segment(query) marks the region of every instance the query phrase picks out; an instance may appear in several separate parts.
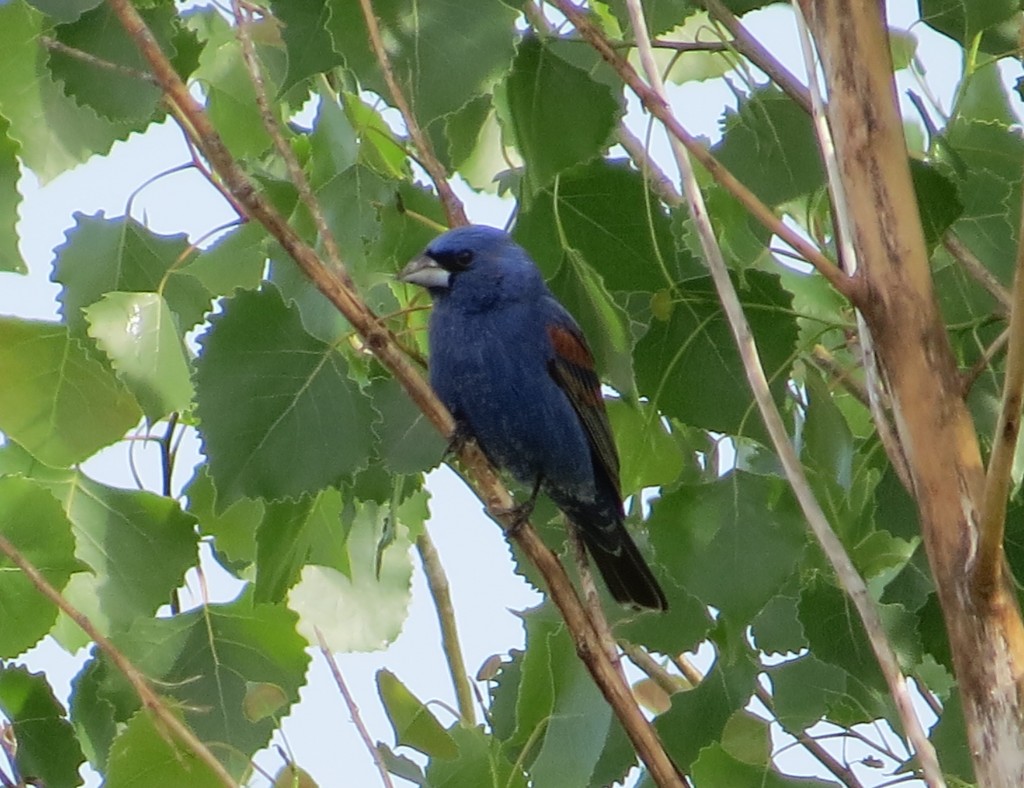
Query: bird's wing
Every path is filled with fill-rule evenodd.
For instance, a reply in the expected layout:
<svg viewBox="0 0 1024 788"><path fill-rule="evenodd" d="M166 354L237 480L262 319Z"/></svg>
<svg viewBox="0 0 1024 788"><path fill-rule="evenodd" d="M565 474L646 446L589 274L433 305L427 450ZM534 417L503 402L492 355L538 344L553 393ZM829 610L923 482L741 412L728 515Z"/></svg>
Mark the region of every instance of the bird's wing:
<svg viewBox="0 0 1024 788"><path fill-rule="evenodd" d="M615 489L621 495L619 479L619 460L603 398L600 381L596 372L593 356L581 332L566 312L564 318L548 321L546 328L554 353L549 365L549 371L555 381L567 395L585 429L593 452Z"/></svg>

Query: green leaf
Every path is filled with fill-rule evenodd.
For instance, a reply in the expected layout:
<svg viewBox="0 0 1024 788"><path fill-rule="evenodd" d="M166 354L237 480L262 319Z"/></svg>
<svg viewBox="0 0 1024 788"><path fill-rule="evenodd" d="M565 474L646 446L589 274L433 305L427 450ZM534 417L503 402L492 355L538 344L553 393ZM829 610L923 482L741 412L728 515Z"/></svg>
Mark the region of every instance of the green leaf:
<svg viewBox="0 0 1024 788"><path fill-rule="evenodd" d="M109 292L99 301L84 309L89 333L109 358L118 374L135 397L149 421L154 422L170 413L188 409L194 394L183 345L175 329L172 315L166 301L157 293Z"/></svg>
<svg viewBox="0 0 1024 788"><path fill-rule="evenodd" d="M99 5L103 0L27 0L28 4L51 17L58 22L71 22L78 18L81 14Z"/></svg>
<svg viewBox="0 0 1024 788"><path fill-rule="evenodd" d="M446 449L445 441L419 408L414 405L401 385L393 377L376 378L371 382L370 391L374 406L381 417L375 428L378 438L378 450L388 469L395 474L406 474L419 473L433 468L440 464Z"/></svg>
<svg viewBox="0 0 1024 788"><path fill-rule="evenodd" d="M683 457L680 445L668 432L664 424L654 409L642 404L631 404L621 400L606 400L607 408L621 462L620 478L623 496L627 496L649 487L668 486L678 478L683 469Z"/></svg>
<svg viewBox="0 0 1024 788"><path fill-rule="evenodd" d="M673 283L680 269L669 220L657 200L648 190L642 174L617 162L598 160L561 173L552 185L539 191L518 218L514 235L548 276L552 275L568 249L575 249L600 276L609 290L654 292Z"/></svg>
<svg viewBox="0 0 1024 788"><path fill-rule="evenodd" d="M0 429L45 464L57 467L72 465L87 458L100 449L118 440L139 421L141 414L136 402L112 373L90 357L63 325L0 317L0 379L19 383L0 387Z"/></svg>
<svg viewBox="0 0 1024 788"><path fill-rule="evenodd" d="M966 724L959 692L953 692L943 705L942 715L930 735L931 740L941 761L944 773L958 778L970 785L976 784L970 746L966 734Z"/></svg>
<svg viewBox="0 0 1024 788"><path fill-rule="evenodd" d="M213 536L213 548L221 563L232 569L238 570L255 561L257 524L262 520L266 505L261 500L239 499L219 512L216 503L216 492L206 464L200 464L196 469L194 476L183 491L188 500L187 510L197 518L200 531L204 536Z"/></svg>
<svg viewBox="0 0 1024 788"><path fill-rule="evenodd" d="M802 591L799 604L799 616L812 653L819 660L839 667L874 689L885 692L885 683L858 616L851 602L838 588L819 580L805 587Z"/></svg>
<svg viewBox="0 0 1024 788"><path fill-rule="evenodd" d="M807 646L797 614L797 598L780 594L771 600L757 615L751 622L751 632L756 648L768 654L782 654L799 651Z"/></svg>
<svg viewBox="0 0 1024 788"><path fill-rule="evenodd" d="M459 749L457 758L452 760L432 759L428 767L426 784L434 788L465 788L469 786L484 788L526 788L527 780L519 767L510 763L503 751L499 740L486 734L481 726L470 728L457 724L448 730Z"/></svg>
<svg viewBox="0 0 1024 788"><path fill-rule="evenodd" d="M39 465L17 447L7 446L0 450L0 473L18 473L30 477L45 488L59 502L71 524L75 539L75 556L92 571L74 574L64 594L105 634L124 629L139 616L151 616L170 599L171 593L183 583L185 572L197 563L197 540L194 517L182 511L176 500L144 491L119 489L94 481L79 470L55 470Z"/></svg>
<svg viewBox="0 0 1024 788"><path fill-rule="evenodd" d="M681 24L687 17L695 12L695 4L690 0L643 0L641 4L649 35L653 37L658 36ZM631 30L630 18L625 0L609 0L608 5L623 30Z"/></svg>
<svg viewBox="0 0 1024 788"><path fill-rule="evenodd" d="M53 80L46 65L48 53L38 39L49 28L43 16L23 2L0 3L0 72L5 76L0 82L0 113L10 121L9 137L22 146L19 155L26 166L44 182L88 159L92 154L107 154L115 140L124 139L132 130L141 130L144 124L114 123L100 117L90 108L80 106L65 94L61 85Z"/></svg>
<svg viewBox="0 0 1024 788"><path fill-rule="evenodd" d="M303 567L300 581L288 594L288 605L300 615L299 631L312 643L318 643L317 630L321 632L330 649L335 652L370 651L383 649L397 637L407 616L412 570L409 552L411 544L403 526L399 525L394 541L378 553L383 535L383 516L372 503L364 503L356 512L344 549L348 557L347 571L313 564Z"/></svg>
<svg viewBox="0 0 1024 788"><path fill-rule="evenodd" d="M389 0L375 3L373 10L379 21L394 75L422 126L458 109L471 98L487 91L508 67L514 53L516 11L499 0L481 0L468 4L454 0L444 0L424 6L411 0ZM383 96L390 95L371 50L364 18L359 4L344 0L328 0L331 10L328 25L338 51L344 53L347 66L355 72L363 86Z"/></svg>
<svg viewBox="0 0 1024 788"><path fill-rule="evenodd" d="M577 656L573 642L560 618L548 604L526 615L527 652L523 660L517 707L517 727L511 744L518 749L532 742L526 757L531 778L538 785L562 786L591 784L591 777L600 758L613 721L610 709Z"/></svg>
<svg viewBox="0 0 1024 788"><path fill-rule="evenodd" d="M920 17L927 25L953 39L966 49L974 46L976 37L980 36L980 51L1001 57L1016 51L1018 46L1020 26L1020 4L1015 0L918 0Z"/></svg>
<svg viewBox="0 0 1024 788"><path fill-rule="evenodd" d="M811 119L808 114L776 87L757 90L741 102L738 111L727 110L723 126L723 139L711 149L721 163L767 204L775 206L806 194L820 187L825 181Z"/></svg>
<svg viewBox="0 0 1024 788"><path fill-rule="evenodd" d="M0 114L0 217L4 217L0 222L0 271L27 273L28 269L18 249L18 235L16 229L18 207L21 203L22 199L17 187L20 174L20 169L17 157L20 145L10 136L10 121Z"/></svg>
<svg viewBox="0 0 1024 788"><path fill-rule="evenodd" d="M615 300L596 271L573 248L565 252L563 263L549 283L552 291L578 322L594 354L598 372L620 393L627 396L635 392L632 358L632 339L628 314Z"/></svg>
<svg viewBox="0 0 1024 788"><path fill-rule="evenodd" d="M75 227L66 232L66 242L56 249L52 280L63 285L59 298L62 317L75 336L85 336L88 327L82 310L112 291L147 292L160 293L176 317L178 331L182 333L201 322L210 305L211 295L196 278L179 269L190 245L185 234L165 236L154 233L130 217L106 218L102 213L92 216L75 213Z"/></svg>
<svg viewBox="0 0 1024 788"><path fill-rule="evenodd" d="M308 495L296 501L287 501L268 502L256 536L256 579L254 585L254 599L258 602L281 602L290 588L297 582L302 567L305 563L309 547L308 542L307 524L314 500Z"/></svg>
<svg viewBox="0 0 1024 788"><path fill-rule="evenodd" d="M790 733L798 733L811 726L826 715L832 699L846 692L846 673L840 668L820 661L810 652L797 658L768 668L767 672L771 680L774 712L779 722Z"/></svg>
<svg viewBox="0 0 1024 788"><path fill-rule="evenodd" d="M70 524L57 503L45 489L31 480L12 476L0 478L0 533L17 549L21 556L38 570L50 585L59 592L64 588L73 572L81 568L74 556L74 544ZM33 646L52 628L57 616L57 608L6 555L0 555L0 610L4 610L4 622L0 632L0 658L12 658Z"/></svg>
<svg viewBox="0 0 1024 788"><path fill-rule="evenodd" d="M254 604L250 593L244 593L238 600L224 605L214 604L167 619L139 619L127 633L116 641L126 656L150 678L161 683L162 692L179 703L186 722L202 741L219 743L215 751L236 778L249 769L249 758L268 743L276 725L272 717L251 721L245 714L245 699L252 683L274 684L281 689L287 701L279 716L285 716L292 704L297 703L309 661L305 642L295 630L296 616L282 606ZM110 758L113 767L119 745L115 742Z"/></svg>
<svg viewBox="0 0 1024 788"><path fill-rule="evenodd" d="M56 26L54 32L56 40L65 46L107 63L116 65L118 69L102 66L60 50L50 50L49 66L53 76L77 102L90 107L102 116L113 120L136 121L150 119L156 114L162 95L161 87L124 71L129 70L139 73L150 73L148 63L109 5L103 4L92 10L85 12L74 21ZM173 7L165 5L151 8L140 8L138 12L161 49L171 58L176 54L171 40L177 18Z"/></svg>
<svg viewBox="0 0 1024 788"><path fill-rule="evenodd" d="M733 625L743 626L776 595L795 570L807 543L804 519L785 483L778 479L735 471L710 484L682 486L654 502L648 526L658 562L665 566L670 577L707 605L715 606ZM722 583L722 577L743 578L742 582Z"/></svg>
<svg viewBox="0 0 1024 788"><path fill-rule="evenodd" d="M207 9L189 16L188 24L205 44L192 80L203 87L207 98L207 112L229 151L237 158L257 157L272 146L272 141L262 122L253 87L234 28L215 10ZM266 67L285 63L282 48L274 45L276 36L276 21L268 19L251 25L250 30L256 49L257 56L264 68L263 75L268 93L272 95L276 87L274 76Z"/></svg>
<svg viewBox="0 0 1024 788"><path fill-rule="evenodd" d="M751 660L741 657L728 665L720 658L698 686L691 690L673 695L671 708L655 720L654 725L666 747L666 751L680 769L688 771L703 748L718 740L734 712L745 705L753 692L758 668Z"/></svg>
<svg viewBox="0 0 1024 788"><path fill-rule="evenodd" d="M276 0L270 4L274 15L282 25L281 36L287 52L287 74L280 88L282 95L298 83L313 75L329 71L344 62L343 58L333 50L333 41L326 27L330 12L330 6L326 0Z"/></svg>
<svg viewBox="0 0 1024 788"><path fill-rule="evenodd" d="M929 248L934 248L940 241L943 234L962 215L964 207L958 196L955 184L932 166L915 158L911 158L909 162L915 192L918 202L922 225Z"/></svg>
<svg viewBox="0 0 1024 788"><path fill-rule="evenodd" d="M638 387L661 412L692 426L733 435L744 435L765 441L764 428L754 403L733 336L722 311L710 278L686 279L668 321L654 320L646 335L636 344L635 358ZM797 338L797 324L790 311L792 297L781 285L777 275L748 270L736 284L776 403L783 402Z"/></svg>
<svg viewBox="0 0 1024 788"><path fill-rule="evenodd" d="M559 58L537 38L531 37L522 42L504 86L504 103L499 99L499 108L507 108L505 120L526 163L526 175L534 190L546 186L557 173L601 155L606 149L623 111L623 105L607 86L595 81L586 72ZM568 105L575 109L570 114L565 111Z"/></svg>
<svg viewBox="0 0 1024 788"><path fill-rule="evenodd" d="M255 289L261 281L267 258L264 244L268 233L259 222L250 221L234 228L220 238L210 248L203 251L191 262L182 268L182 272L196 278L211 295L231 295L235 289Z"/></svg>
<svg viewBox="0 0 1024 788"><path fill-rule="evenodd" d="M210 330L199 340L203 350L196 367L197 413L200 419L203 447L218 494L217 505L221 511L240 497L280 500L318 491L365 466L374 440L372 424L376 416L368 400L350 378L345 360L335 349L304 332L297 310L287 307L274 287L255 292L242 291L227 302L223 312L212 319Z"/></svg>
<svg viewBox="0 0 1024 788"><path fill-rule="evenodd" d="M104 786L108 788L145 788L153 785L154 774L158 774L161 784L187 786L191 788L222 788L224 782L186 745L178 745L175 740L147 709L143 709L136 713L127 723L112 744Z"/></svg>
<svg viewBox="0 0 1024 788"><path fill-rule="evenodd" d="M694 764L692 774L694 783L704 788L829 788L835 784L811 778L796 778L784 776L767 767L746 763L734 757L720 743L714 743L702 751Z"/></svg>
<svg viewBox="0 0 1024 788"><path fill-rule="evenodd" d="M964 211L952 228L963 242L1006 287L1012 280L1021 203L1020 171L1024 160L1024 142L1016 132L999 123L958 119L946 130L946 141L961 162L961 168L954 174Z"/></svg>
<svg viewBox="0 0 1024 788"><path fill-rule="evenodd" d="M458 755L459 750L454 740L422 702L390 671L383 669L377 672L376 677L378 692L394 731L396 746L409 746L434 758L452 759Z"/></svg>
<svg viewBox="0 0 1024 788"><path fill-rule="evenodd" d="M10 723L18 774L25 783L59 786L77 786L83 783L78 770L85 758L75 736L64 709L56 699L44 673L31 673L25 667L14 665L0 667L0 710Z"/></svg>

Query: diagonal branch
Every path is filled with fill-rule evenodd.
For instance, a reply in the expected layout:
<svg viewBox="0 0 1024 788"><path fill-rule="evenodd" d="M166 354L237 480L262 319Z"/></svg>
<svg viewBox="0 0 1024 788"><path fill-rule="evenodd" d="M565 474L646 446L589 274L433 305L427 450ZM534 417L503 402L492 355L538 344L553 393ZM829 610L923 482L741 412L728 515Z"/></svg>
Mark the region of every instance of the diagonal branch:
<svg viewBox="0 0 1024 788"><path fill-rule="evenodd" d="M1000 413L993 439L993 446L986 476L977 555L971 582L980 594L987 595L996 585L1004 566L1003 542L1007 502L1011 481L1011 473L1017 446L1024 393L1024 240L1018 246L1011 305L1005 376ZM1021 227L1024 228L1024 208L1022 208Z"/></svg>
<svg viewBox="0 0 1024 788"><path fill-rule="evenodd" d="M773 400L754 339L713 230L691 161L681 141L677 138L670 141L683 184L683 188L705 257L737 345L752 392L773 445L808 524L836 573L838 580L857 610L899 713L901 721L922 765L927 780L932 786L944 785L935 752L914 710L905 678L901 672L897 658L883 626L879 612L864 581L831 526L813 492L781 416ZM647 27L639 0L626 0L632 26L638 41L640 58L651 89L665 107L664 88L647 39Z"/></svg>
<svg viewBox="0 0 1024 788"><path fill-rule="evenodd" d="M430 592L433 599L441 631L443 648L456 694L460 718L463 723L472 727L476 725L476 720L471 687L460 642L448 580L436 548L426 529L416 538L416 545Z"/></svg>
<svg viewBox="0 0 1024 788"><path fill-rule="evenodd" d="M451 437L454 427L453 419L380 319L338 273L329 270L256 187L231 155L206 113L175 70L130 0L107 1L151 68L169 101L185 120L197 146L249 217L261 223L323 294L338 308L361 338L366 347L389 370L417 406L442 435ZM602 644L561 563L529 524L515 522L512 498L479 448L471 441L458 454L473 481L473 489L508 536L516 541L543 576L551 599L559 609L574 640L576 651L622 724L638 754L660 786L680 786L684 784L653 729L604 652Z"/></svg>
<svg viewBox="0 0 1024 788"><path fill-rule="evenodd" d="M79 626L122 674L131 686L145 709L149 711L172 736L194 753L199 760L226 786L234 788L237 784L221 763L184 723L172 713L149 685L147 679L121 651L95 627L87 617L70 603L63 596L29 560L4 536L0 534L0 549L32 583L38 591Z"/></svg>
<svg viewBox="0 0 1024 788"><path fill-rule="evenodd" d="M432 144L420 126L395 76L386 50L384 46L378 21L373 11L371 0L359 0L367 27L372 48L376 56L393 102L401 114L412 141L419 153L419 161L433 182L446 213L449 226L454 227L468 224L463 204L451 188L446 171L434 152Z"/></svg>
<svg viewBox="0 0 1024 788"><path fill-rule="evenodd" d="M603 32L588 17L585 11L568 0L551 0L577 30L616 71L652 115L662 122L671 138L681 143L689 154L701 164L716 181L739 201L756 220L788 244L819 272L840 293L850 300L856 302L862 300L863 289L858 280L848 276L814 246L786 224L747 187L719 162L704 145L686 130L672 112L666 99L646 83L632 66L614 47Z"/></svg>

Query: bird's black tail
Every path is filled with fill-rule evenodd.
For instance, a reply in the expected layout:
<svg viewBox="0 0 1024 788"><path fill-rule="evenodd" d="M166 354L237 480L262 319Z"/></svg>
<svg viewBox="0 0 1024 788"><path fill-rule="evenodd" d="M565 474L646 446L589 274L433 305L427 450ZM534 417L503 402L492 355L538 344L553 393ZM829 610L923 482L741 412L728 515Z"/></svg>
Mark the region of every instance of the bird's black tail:
<svg viewBox="0 0 1024 788"><path fill-rule="evenodd" d="M603 524L598 528L578 526L579 531L612 596L617 602L638 607L664 611L669 607L664 593L632 538L621 521Z"/></svg>

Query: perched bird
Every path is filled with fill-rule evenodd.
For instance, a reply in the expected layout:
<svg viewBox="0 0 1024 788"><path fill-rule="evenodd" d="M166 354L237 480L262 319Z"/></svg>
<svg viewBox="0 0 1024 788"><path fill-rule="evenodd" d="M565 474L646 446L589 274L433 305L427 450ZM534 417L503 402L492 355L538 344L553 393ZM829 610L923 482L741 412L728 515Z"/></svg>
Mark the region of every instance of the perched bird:
<svg viewBox="0 0 1024 788"><path fill-rule="evenodd" d="M464 226L442 234L402 270L399 280L425 287L435 302L429 325L430 381L440 399L452 413L462 433L474 437L490 461L533 489L533 497L542 489L578 530L613 596L620 603L660 610L668 609L666 598L626 529L619 482L619 461L592 355L577 323L552 294L527 252L502 231L486 226Z"/></svg>

